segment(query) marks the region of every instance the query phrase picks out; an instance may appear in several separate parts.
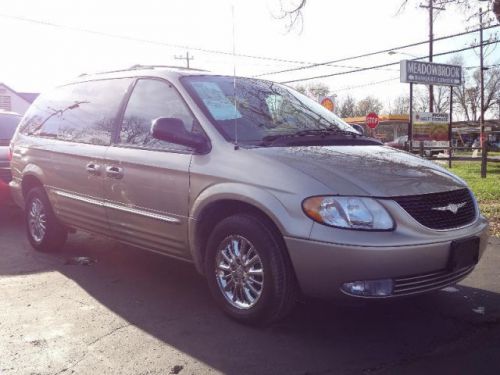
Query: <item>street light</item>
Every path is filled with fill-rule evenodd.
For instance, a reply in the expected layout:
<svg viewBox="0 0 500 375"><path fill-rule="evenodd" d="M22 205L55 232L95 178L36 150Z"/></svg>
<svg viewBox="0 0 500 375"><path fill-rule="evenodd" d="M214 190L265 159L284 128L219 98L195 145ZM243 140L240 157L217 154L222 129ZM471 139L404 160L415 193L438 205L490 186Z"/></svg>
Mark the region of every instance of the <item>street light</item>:
<svg viewBox="0 0 500 375"><path fill-rule="evenodd" d="M388 54L390 55L394 55L399 54L409 56L413 58L418 58L418 56L403 52L395 51L389 51Z"/></svg>

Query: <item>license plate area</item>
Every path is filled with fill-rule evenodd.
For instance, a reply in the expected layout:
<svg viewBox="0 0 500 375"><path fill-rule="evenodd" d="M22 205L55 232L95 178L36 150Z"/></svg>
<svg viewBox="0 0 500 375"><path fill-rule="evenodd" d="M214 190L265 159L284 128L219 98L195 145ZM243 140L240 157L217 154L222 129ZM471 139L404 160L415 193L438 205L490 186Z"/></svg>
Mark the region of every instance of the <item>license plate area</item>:
<svg viewBox="0 0 500 375"><path fill-rule="evenodd" d="M447 267L449 271L455 271L472 266L478 263L479 257L479 245L480 241L479 237L475 237L462 240L452 241L450 248L450 254Z"/></svg>

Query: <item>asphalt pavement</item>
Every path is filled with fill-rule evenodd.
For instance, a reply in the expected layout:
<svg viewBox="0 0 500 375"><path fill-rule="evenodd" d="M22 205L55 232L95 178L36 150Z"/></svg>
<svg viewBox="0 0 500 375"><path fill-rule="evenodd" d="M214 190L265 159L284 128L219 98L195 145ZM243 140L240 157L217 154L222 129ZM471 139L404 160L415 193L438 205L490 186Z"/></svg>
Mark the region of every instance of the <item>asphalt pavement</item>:
<svg viewBox="0 0 500 375"><path fill-rule="evenodd" d="M100 237L79 233L71 236L63 251L54 255L34 252L25 237L21 211L3 207L0 211L0 374L212 374L216 373L243 374L500 374L500 239L491 239L487 253L473 273L456 287L422 296L391 301L340 303L317 301L302 301L292 315L280 324L265 328L245 327L228 319L213 303L204 280L191 265L137 249Z"/></svg>

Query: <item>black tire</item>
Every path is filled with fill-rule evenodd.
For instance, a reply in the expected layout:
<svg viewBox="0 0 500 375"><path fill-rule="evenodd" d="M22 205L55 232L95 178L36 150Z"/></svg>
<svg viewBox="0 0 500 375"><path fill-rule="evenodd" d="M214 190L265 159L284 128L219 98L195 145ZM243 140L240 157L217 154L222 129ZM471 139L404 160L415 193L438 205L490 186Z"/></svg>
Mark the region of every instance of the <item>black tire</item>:
<svg viewBox="0 0 500 375"><path fill-rule="evenodd" d="M232 318L242 323L264 325L279 321L287 315L293 308L297 299L297 284L293 270L282 241L269 227L266 222L252 215L238 214L227 218L218 223L209 237L205 261L205 270L209 288L215 300L222 310ZM262 284L259 297L255 300L254 304L245 308L234 306L223 292L220 279L221 273L217 266L223 259L219 249L226 248L224 244L231 243L230 238L237 238L246 240L252 245L259 258L259 267L262 271ZM241 297L251 291L242 287ZM241 278L253 277L246 274Z"/></svg>
<svg viewBox="0 0 500 375"><path fill-rule="evenodd" d="M25 219L27 236L30 243L35 250L46 252L51 252L60 250L63 246L67 238L67 231L56 217L46 194L43 188L39 187L35 187L30 190L27 195L25 201ZM38 211L40 218L43 214L44 231L40 231L40 227L34 229L33 218Z"/></svg>

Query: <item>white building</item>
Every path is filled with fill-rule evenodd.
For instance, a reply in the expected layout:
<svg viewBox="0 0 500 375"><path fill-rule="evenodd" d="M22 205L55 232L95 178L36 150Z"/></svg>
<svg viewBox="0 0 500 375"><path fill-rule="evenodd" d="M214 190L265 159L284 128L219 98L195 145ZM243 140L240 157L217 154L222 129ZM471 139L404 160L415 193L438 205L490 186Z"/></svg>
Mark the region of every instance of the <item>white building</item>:
<svg viewBox="0 0 500 375"><path fill-rule="evenodd" d="M24 114L31 104L36 98L39 95L36 93L19 93L15 91L6 85L0 82L0 110L16 112L20 114Z"/></svg>

